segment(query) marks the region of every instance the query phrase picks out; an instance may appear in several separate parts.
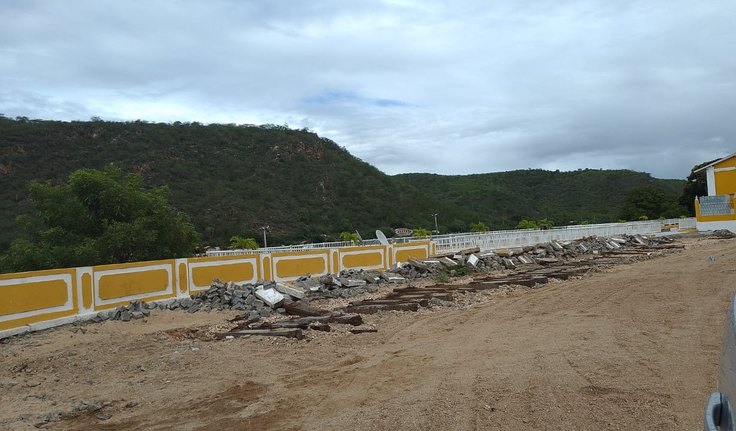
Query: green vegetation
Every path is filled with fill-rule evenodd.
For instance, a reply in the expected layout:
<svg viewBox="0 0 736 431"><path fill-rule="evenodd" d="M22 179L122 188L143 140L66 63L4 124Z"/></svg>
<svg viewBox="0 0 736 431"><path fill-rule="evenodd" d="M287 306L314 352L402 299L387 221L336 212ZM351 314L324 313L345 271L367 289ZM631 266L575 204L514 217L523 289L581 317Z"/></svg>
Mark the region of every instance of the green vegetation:
<svg viewBox="0 0 736 431"><path fill-rule="evenodd" d="M679 217L683 210L677 203L676 194L652 187L639 187L631 190L625 200L620 217L626 220L646 220L664 218L674 218Z"/></svg>
<svg viewBox="0 0 736 431"><path fill-rule="evenodd" d="M516 227L518 229L539 229L539 226L536 221L524 219L520 221L519 222Z"/></svg>
<svg viewBox="0 0 736 431"><path fill-rule="evenodd" d="M648 174L626 170L602 170L588 169L565 172L530 169L516 171L456 176L444 176L432 174L402 174L395 177L422 190L428 191L438 202L456 209L461 209L464 213L444 212L438 208L440 224L447 223L439 228L443 232L452 231L451 227L458 227L456 221L490 220L494 229L511 229L516 227L521 220L537 220L548 219L556 225L572 224L584 220L594 223L615 222L618 218L630 189L648 186L667 192L676 203L685 181L657 179Z"/></svg>
<svg viewBox="0 0 736 431"><path fill-rule="evenodd" d="M232 236L230 239L230 248L232 249L249 250L253 250L259 248L258 244L254 238L247 238L239 236Z"/></svg>
<svg viewBox="0 0 736 431"><path fill-rule="evenodd" d="M353 243L354 244L358 244L359 242L359 238L358 234L353 232L344 231L339 234L340 241L349 242Z"/></svg>
<svg viewBox="0 0 736 431"><path fill-rule="evenodd" d="M61 186L72 172L81 168L103 169L113 162L125 172L134 172L146 187L156 188L165 185L171 189L168 198L177 209L189 214L205 245L228 245L230 237L260 238L262 226L270 225L269 245L322 241L339 236L339 232L370 232L406 226L435 226L432 214L437 213L441 233L468 231L472 221L484 220L495 229L515 228L521 220L548 220L556 225L585 220L595 223L615 221L619 217L630 189L649 186L676 196L681 193L684 181L654 179L648 174L629 171L582 170L571 172L530 170L461 176L422 174L387 175L355 157L335 143L306 130L293 130L283 126L226 125L190 123L104 122L66 122L0 118L0 253L9 249L11 242L25 236L14 221L17 216L35 211L27 187L32 180Z"/></svg>
<svg viewBox="0 0 736 431"><path fill-rule="evenodd" d="M412 236L417 237L428 237L432 234L431 233L428 229L422 228L415 228L411 230L413 231Z"/></svg>
<svg viewBox="0 0 736 431"><path fill-rule="evenodd" d="M682 194L679 199L679 205L686 209L686 213L691 216L695 216L694 201L696 196L707 196L707 190L706 171L701 171L696 174L695 171L700 168L714 162L719 159L715 159L697 165L692 168L691 172L687 178L683 188Z"/></svg>
<svg viewBox="0 0 736 431"><path fill-rule="evenodd" d="M168 190L164 187L147 190L143 189L141 178L132 174L125 174L118 168L111 165L101 171L90 169L81 169L72 173L65 184L57 185L33 182L30 187L30 195L35 213L33 217L20 217L26 235L13 241L7 254L0 258L0 271L19 271L138 261L190 256L198 242L198 235L186 216L172 208L166 198Z"/></svg>
<svg viewBox="0 0 736 431"><path fill-rule="evenodd" d="M470 226L470 231L473 232L486 232L490 230L487 225L482 222L478 221L477 223L471 223Z"/></svg>

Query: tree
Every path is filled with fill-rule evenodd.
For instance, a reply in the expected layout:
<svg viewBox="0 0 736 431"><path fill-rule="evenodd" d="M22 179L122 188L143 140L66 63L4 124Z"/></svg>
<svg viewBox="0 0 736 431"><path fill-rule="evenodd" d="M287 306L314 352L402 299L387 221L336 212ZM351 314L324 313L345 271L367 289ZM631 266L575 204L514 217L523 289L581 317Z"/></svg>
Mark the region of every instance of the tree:
<svg viewBox="0 0 736 431"><path fill-rule="evenodd" d="M554 227L554 222L548 218L544 218L544 219L538 221L538 225L540 229L545 230L552 229L550 228Z"/></svg>
<svg viewBox="0 0 736 431"><path fill-rule="evenodd" d="M420 228L415 228L413 229L412 229L414 238L415 237L427 237L431 235L431 233L428 229Z"/></svg>
<svg viewBox="0 0 736 431"><path fill-rule="evenodd" d="M695 196L703 196L707 195L707 188L706 171L701 171L695 174L695 171L717 160L714 160L702 163L693 167L683 186L682 194L679 199L679 203L682 207L686 208L688 215L695 216L694 203Z"/></svg>
<svg viewBox="0 0 736 431"><path fill-rule="evenodd" d="M536 221L534 220L530 220L524 219L520 221L519 222L516 227L518 229L538 229L539 227Z"/></svg>
<svg viewBox="0 0 736 431"><path fill-rule="evenodd" d="M230 239L230 245L231 249L253 250L258 248L258 244L254 238L247 238L239 236L232 236Z"/></svg>
<svg viewBox="0 0 736 431"><path fill-rule="evenodd" d="M174 209L167 200L168 188L162 187L144 190L141 177L131 174L125 174L113 164L103 170L85 169L77 170L70 175L66 183L59 185L35 182L30 183L30 197L36 213L32 216L19 218L27 237L13 241L7 255L0 260L0 269L7 271L17 271L139 261L190 256L199 240L197 233L186 215Z"/></svg>
<svg viewBox="0 0 736 431"><path fill-rule="evenodd" d="M476 222L478 223L471 223L469 228L471 232L485 232L489 231L489 229L487 225L480 221Z"/></svg>
<svg viewBox="0 0 736 431"><path fill-rule="evenodd" d="M660 189L646 186L637 188L631 189L625 201L621 211L621 218L627 220L642 220L674 217L678 216L682 209L678 207L676 196L671 195Z"/></svg>
<svg viewBox="0 0 736 431"><path fill-rule="evenodd" d="M351 242L355 244L359 242L359 238L357 234L353 232L349 232L345 231L340 233L339 237L341 241L347 242Z"/></svg>

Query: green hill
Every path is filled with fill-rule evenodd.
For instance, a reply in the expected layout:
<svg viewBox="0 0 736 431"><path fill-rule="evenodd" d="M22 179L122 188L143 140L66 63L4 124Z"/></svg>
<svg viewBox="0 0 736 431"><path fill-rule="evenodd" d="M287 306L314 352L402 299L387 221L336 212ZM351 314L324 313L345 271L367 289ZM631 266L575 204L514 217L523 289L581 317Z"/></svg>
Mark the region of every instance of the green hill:
<svg viewBox="0 0 736 431"><path fill-rule="evenodd" d="M441 201L464 207L481 216L480 220L495 229L515 227L520 219L534 219L551 218L557 225L583 222L598 223L618 221L621 208L628 193L633 188L649 186L663 190L674 200L681 194L684 181L655 179L650 174L624 170L596 170L588 169L566 172L533 169L504 172L457 176L411 173L396 176L421 190L430 190L435 197Z"/></svg>
<svg viewBox="0 0 736 431"><path fill-rule="evenodd" d="M0 250L4 250L19 233L14 217L30 211L27 185L30 180L60 182L78 168L100 168L112 163L141 175L149 186L168 185L173 206L188 213L207 244L224 244L230 236L238 234L260 238L260 226L271 226L270 244L336 239L339 232L357 230L364 234L393 226L432 227L432 213L438 212L441 230L465 230L469 223L481 220L495 229L512 227L522 218L552 218L558 224L578 219L593 222L615 221L625 194L632 187L654 185L679 195L683 181L654 179L647 174L628 171L600 171L552 172L533 170L462 176L443 176L428 174L387 175L350 154L335 143L306 130L294 130L279 126L226 125L189 123L106 122L102 121L68 122L19 119L12 120L0 116Z"/></svg>

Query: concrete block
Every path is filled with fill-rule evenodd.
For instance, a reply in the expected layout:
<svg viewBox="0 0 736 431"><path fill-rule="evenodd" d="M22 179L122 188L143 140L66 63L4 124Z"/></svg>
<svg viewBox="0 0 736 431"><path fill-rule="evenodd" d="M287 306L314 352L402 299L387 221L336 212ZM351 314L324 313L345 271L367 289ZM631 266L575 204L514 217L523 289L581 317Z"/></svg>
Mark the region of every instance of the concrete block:
<svg viewBox="0 0 736 431"><path fill-rule="evenodd" d="M457 266L457 262L447 257L441 257L443 258L439 259L441 264L449 268L453 268Z"/></svg>
<svg viewBox="0 0 736 431"><path fill-rule="evenodd" d="M276 283L273 288L284 295L288 295L295 298L299 299L303 299L305 296L305 291L303 288L296 286L291 286L281 283Z"/></svg>
<svg viewBox="0 0 736 431"><path fill-rule="evenodd" d="M272 308L276 308L284 301L285 297L280 293L272 288L267 289L262 289L256 290L255 294L259 299Z"/></svg>

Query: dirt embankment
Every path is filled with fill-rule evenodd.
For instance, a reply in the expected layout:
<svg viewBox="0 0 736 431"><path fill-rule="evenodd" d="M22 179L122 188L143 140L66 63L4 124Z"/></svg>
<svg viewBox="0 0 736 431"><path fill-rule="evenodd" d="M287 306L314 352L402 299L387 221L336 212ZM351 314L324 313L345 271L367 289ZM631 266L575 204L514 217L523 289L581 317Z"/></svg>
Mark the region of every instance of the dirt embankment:
<svg viewBox="0 0 736 431"><path fill-rule="evenodd" d="M79 429L188 430L259 429L321 430L331 429L390 430L550 429L691 430L701 427L703 405L715 385L722 331L730 296L734 291L736 242L689 238L684 252L619 267L579 279L489 295L488 300L466 308L387 314L367 318L380 329L376 334L351 335L344 332L317 334L305 341L252 338L207 343L190 337L191 329L218 324L234 313L188 314L162 311L145 321L68 327L13 339L0 345L0 429L33 429L35 424L55 430ZM42 416L59 414L46 423Z"/></svg>

